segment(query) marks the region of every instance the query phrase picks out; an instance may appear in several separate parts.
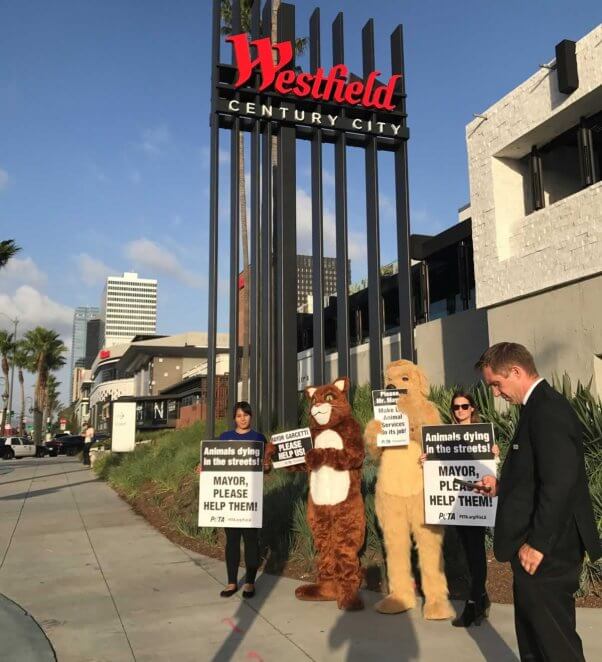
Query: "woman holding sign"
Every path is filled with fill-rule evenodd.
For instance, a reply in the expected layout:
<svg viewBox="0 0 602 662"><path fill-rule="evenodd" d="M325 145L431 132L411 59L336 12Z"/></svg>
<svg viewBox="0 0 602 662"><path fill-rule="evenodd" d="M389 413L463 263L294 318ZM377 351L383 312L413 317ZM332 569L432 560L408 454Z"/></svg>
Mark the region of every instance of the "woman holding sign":
<svg viewBox="0 0 602 662"><path fill-rule="evenodd" d="M245 583L243 587L243 597L248 598L253 597L255 593L255 579L260 562L259 553L259 528L225 528L226 540L225 554L228 579L228 584L225 589L220 592L220 596L225 598L230 597L238 591L238 571L240 563L240 550L241 536L244 542L244 551L246 571ZM251 428L252 416L252 409L248 402L242 401L235 404L233 414L235 428L220 434L220 440L233 441L260 441L266 443L265 436Z"/></svg>
<svg viewBox="0 0 602 662"><path fill-rule="evenodd" d="M486 591L487 562L485 544L486 527L474 526L456 526L455 528L463 548L471 576L470 598L466 601L462 614L451 623L457 627L468 627L474 623L479 626L481 621L489 615L490 601ZM457 391L452 395L450 410L451 421L453 424L468 425L481 422L477 406L471 394L464 391ZM497 459L499 455L499 447L494 443L492 450ZM426 454L422 454L420 462L426 461Z"/></svg>

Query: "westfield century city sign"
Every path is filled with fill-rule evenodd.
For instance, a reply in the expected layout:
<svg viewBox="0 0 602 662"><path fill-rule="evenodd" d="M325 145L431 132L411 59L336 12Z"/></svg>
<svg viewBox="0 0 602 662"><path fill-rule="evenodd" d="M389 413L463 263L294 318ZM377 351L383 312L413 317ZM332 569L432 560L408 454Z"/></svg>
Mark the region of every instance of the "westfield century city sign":
<svg viewBox="0 0 602 662"><path fill-rule="evenodd" d="M393 100L397 81L402 77L398 74L392 75L386 84L379 83L377 79L381 72L372 71L365 81L357 80L349 82L349 68L343 64L334 65L327 73L322 66L312 73L300 72L286 68L293 61L294 47L290 40L274 44L269 37L249 41L246 33L228 36L225 40L232 44L237 75L234 85L235 89L243 87L251 78L256 71L259 75L258 93L271 89L282 95L292 95L300 99L311 99L318 103L344 104L382 112L393 112L397 109ZM306 111L233 99L225 102L223 110L231 113L263 117L310 125L321 125L334 128L348 129L400 138L404 137L401 124L360 119L344 118L336 114ZM255 47L256 57L252 56L251 46Z"/></svg>

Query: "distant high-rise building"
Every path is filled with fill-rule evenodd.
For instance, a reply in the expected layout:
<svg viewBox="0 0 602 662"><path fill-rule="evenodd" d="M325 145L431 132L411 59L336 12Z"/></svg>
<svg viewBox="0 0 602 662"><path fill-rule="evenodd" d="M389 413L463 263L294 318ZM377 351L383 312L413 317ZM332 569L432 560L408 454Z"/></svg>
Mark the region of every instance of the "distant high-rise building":
<svg viewBox="0 0 602 662"><path fill-rule="evenodd" d="M86 349L84 367L89 370L91 367L100 349L100 344L101 322L100 318L92 319L87 322L86 333Z"/></svg>
<svg viewBox="0 0 602 662"><path fill-rule="evenodd" d="M156 334L157 293L157 280L139 278L137 273L126 272L121 276L108 277L106 283L103 294L101 317L101 347L108 347L117 344L129 342L133 337L139 334Z"/></svg>
<svg viewBox="0 0 602 662"><path fill-rule="evenodd" d="M71 376L75 367L84 365L86 356L87 324L89 320L100 317L100 310L98 307L77 307L74 312L72 338L71 361ZM71 402L73 399L73 388L71 388L70 395Z"/></svg>
<svg viewBox="0 0 602 662"><path fill-rule="evenodd" d="M312 295L313 280L312 255L297 255L297 308L304 306L307 302L308 295ZM336 258L330 257L323 257L323 293L325 297L336 293ZM347 267L350 275L350 260Z"/></svg>

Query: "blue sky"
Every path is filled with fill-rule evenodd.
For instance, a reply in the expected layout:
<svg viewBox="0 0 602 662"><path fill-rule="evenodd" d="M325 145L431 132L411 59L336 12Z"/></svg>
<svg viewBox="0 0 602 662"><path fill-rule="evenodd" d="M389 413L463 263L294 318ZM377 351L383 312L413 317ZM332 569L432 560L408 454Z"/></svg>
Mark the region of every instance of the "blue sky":
<svg viewBox="0 0 602 662"><path fill-rule="evenodd" d="M24 329L40 324L58 329L70 341L73 306L99 305L104 276L128 270L159 279L158 332L167 333L206 328L206 263L207 257L210 21L209 0L4 0L0 5L0 236L15 239L24 250L0 276L0 310L22 318ZM482 111L554 57L554 45L564 38L579 39L602 20L599 1L455 2L413 0L366 3L322 1L323 64L330 65L330 24L339 10L345 11L346 62L354 72L361 72L361 52L351 52L368 17L375 16L377 66L389 74L388 36L397 23L404 23L407 76L412 232L432 234L456 222L458 208L469 200L464 131L473 114ZM349 173L356 173L357 184L350 187L350 245L353 281L365 276L364 237L363 157L359 150L349 150ZM392 159L385 155L380 162L383 263L393 258ZM308 244L308 146L299 147L298 180L299 245L302 251ZM332 152L325 150L325 187L327 251L332 254ZM307 20L317 3L301 1L297 4L297 34L308 34ZM222 221L227 228L228 190L220 187ZM220 305L220 330L227 330L227 305ZM227 167L228 142L224 135L222 167ZM221 274L222 287L227 283L227 268ZM224 246L222 264L228 265Z"/></svg>

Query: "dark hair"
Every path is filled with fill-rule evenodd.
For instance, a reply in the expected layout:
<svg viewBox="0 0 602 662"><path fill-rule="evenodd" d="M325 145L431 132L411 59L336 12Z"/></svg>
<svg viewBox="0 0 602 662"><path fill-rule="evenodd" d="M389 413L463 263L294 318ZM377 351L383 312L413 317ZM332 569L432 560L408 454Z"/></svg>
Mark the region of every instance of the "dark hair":
<svg viewBox="0 0 602 662"><path fill-rule="evenodd" d="M503 342L492 345L481 356L475 365L476 369L480 370L488 366L494 373L501 374L507 373L512 366L519 366L525 370L530 376L535 376L538 374L533 357L529 351L521 344L509 342Z"/></svg>
<svg viewBox="0 0 602 662"><path fill-rule="evenodd" d="M250 405L247 401L241 401L234 404L233 410L233 419L237 418L236 417L237 410L242 410L246 414L252 417L253 415L252 409Z"/></svg>
<svg viewBox="0 0 602 662"><path fill-rule="evenodd" d="M461 397L467 400L473 409L471 416L471 423L480 423L481 421L478 408L474 399L472 395L468 392L462 390L458 390L453 393L450 403L450 412L453 422L456 424L457 420L453 410L453 405L456 398Z"/></svg>

